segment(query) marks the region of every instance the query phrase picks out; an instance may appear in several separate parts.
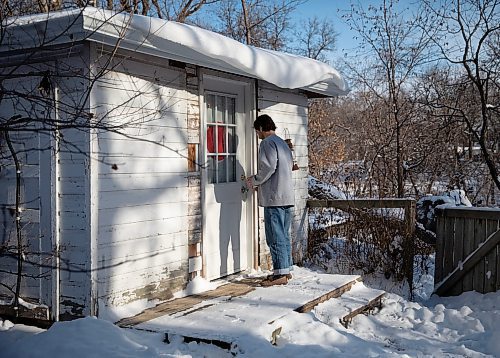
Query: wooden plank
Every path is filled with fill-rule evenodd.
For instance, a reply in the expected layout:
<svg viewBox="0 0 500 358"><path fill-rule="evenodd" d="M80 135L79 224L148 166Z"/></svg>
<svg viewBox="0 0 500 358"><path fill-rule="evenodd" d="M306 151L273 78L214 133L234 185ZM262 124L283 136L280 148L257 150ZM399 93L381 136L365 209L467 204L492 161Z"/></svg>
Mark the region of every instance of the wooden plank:
<svg viewBox="0 0 500 358"><path fill-rule="evenodd" d="M461 265L465 258L463 255L463 244L464 236L465 218L455 218L455 230L453 251L452 268L455 268ZM453 296L459 295L463 292L462 289L462 284L460 280L450 289L449 294Z"/></svg>
<svg viewBox="0 0 500 358"><path fill-rule="evenodd" d="M465 258L469 256L475 249L474 244L474 233L476 220L472 219L467 219L465 223L463 238L463 257ZM473 289L473 270L469 270L462 279L462 286L463 292L472 291Z"/></svg>
<svg viewBox="0 0 500 358"><path fill-rule="evenodd" d="M60 178L59 183L59 192L66 194L74 194L76 195L85 193L86 187L88 184L86 181L84 176L78 176L76 177L64 177Z"/></svg>
<svg viewBox="0 0 500 358"><path fill-rule="evenodd" d="M467 271L479 269L475 272L478 276L477 286L474 280L474 289L479 292L478 287L482 287L484 290L484 256L488 254L492 250L496 248L496 246L500 244L500 230L499 230L489 236L485 242L480 246L464 261L462 265L458 267L443 281L436 287L435 292L439 295L447 295L449 291L465 274ZM482 277L482 281L478 279Z"/></svg>
<svg viewBox="0 0 500 358"><path fill-rule="evenodd" d="M252 335L256 332L265 339L272 342L277 329L279 330L281 318L293 312L294 308L305 305L312 300L348 283L358 278L358 276L350 275L336 275L297 273L288 285L256 289L247 293L244 297L236 298L217 304L210 305L211 302L206 302L206 306L202 310L196 309L186 310L181 313L159 317L153 321L137 325L138 329L149 329L159 332L165 332L171 334L221 340L225 342L236 342L247 335ZM259 309L261 305L264 309ZM211 317L207 320L207 315Z"/></svg>
<svg viewBox="0 0 500 358"><path fill-rule="evenodd" d="M483 219L496 220L500 220L500 209L492 208L464 207L460 207L448 208L448 207L442 211L444 211L443 215L451 217L464 217L474 219Z"/></svg>
<svg viewBox="0 0 500 358"><path fill-rule="evenodd" d="M111 173L115 172L122 173L146 173L150 172L163 173L185 173L187 170L187 165L186 161L187 153L185 154L179 154L175 157L169 158L140 158L142 159L134 158L114 158L117 159L104 163L99 163L99 173Z"/></svg>
<svg viewBox="0 0 500 358"><path fill-rule="evenodd" d="M304 123L307 119L307 111L304 107L294 104L278 102L266 100L259 100L259 108L265 109L266 113L270 114L272 118L275 118L274 114L285 116L289 118L291 117L306 117L300 122Z"/></svg>
<svg viewBox="0 0 500 358"><path fill-rule="evenodd" d="M197 155L197 144L190 144L192 143L188 144L188 171L191 172L195 172L199 170L197 165L196 164L198 160Z"/></svg>
<svg viewBox="0 0 500 358"><path fill-rule="evenodd" d="M135 140L137 150L130 149L112 150L110 152L98 153L98 159L103 162L113 163L121 159L125 160L134 159L155 159L162 160L172 158L176 158L183 154L187 159L187 150L188 146L185 144L181 144L177 150L175 146L169 147L168 145L162 146L157 146L157 149L161 149L161 154L157 151L147 150L144 145L141 146L140 140ZM130 146L134 148L134 145Z"/></svg>
<svg viewBox="0 0 500 358"><path fill-rule="evenodd" d="M89 221L88 213L84 211L78 212L68 212L60 211L60 224L59 228L61 231L66 230L87 230L90 224Z"/></svg>
<svg viewBox="0 0 500 358"><path fill-rule="evenodd" d="M162 206L172 206L166 210L175 210L182 209L175 206L182 204L187 206L188 194L186 186L179 188L140 189L128 190L122 190L110 192L99 192L99 208L103 215L110 210L124 209L124 211L133 212L137 214L143 207L146 210L158 210ZM182 208L184 211L165 213L164 217L169 217L182 215L181 213L187 212L187 208Z"/></svg>
<svg viewBox="0 0 500 358"><path fill-rule="evenodd" d="M158 235L162 235L173 234L181 232L187 232L188 222L187 217L175 217L169 218L155 220L137 221L119 225L99 226L99 242L103 244L108 244L118 241L144 237Z"/></svg>
<svg viewBox="0 0 500 358"><path fill-rule="evenodd" d="M384 297L385 293L383 293L378 296L366 303L366 304L359 307L348 314L344 316L339 319L340 323L346 328L348 328L349 323L351 322L353 318L359 314L366 312L373 309L377 307L380 308L382 307L382 298Z"/></svg>
<svg viewBox="0 0 500 358"><path fill-rule="evenodd" d="M61 193L58 195L60 204L59 209L61 213L66 212L85 213L86 209L86 198L83 192L80 194L65 194Z"/></svg>
<svg viewBox="0 0 500 358"><path fill-rule="evenodd" d="M49 319L49 307L37 307L33 309L30 309L20 305L18 310L15 310L13 306L9 305L0 305L0 315L5 319L11 319L18 323L34 323L39 324L43 327L47 327L50 325L48 321Z"/></svg>
<svg viewBox="0 0 500 358"><path fill-rule="evenodd" d="M295 309L296 312L303 313L310 312L315 306L332 298L336 298L341 296L345 292L350 291L351 287L361 280L361 278L359 278L349 282L344 285L322 295Z"/></svg>
<svg viewBox="0 0 500 358"><path fill-rule="evenodd" d="M473 285L473 290L479 292L483 292L484 286L484 260L482 260L477 262L474 268ZM486 220L479 219L475 219L474 245L474 250L477 250L480 245L484 242L486 233Z"/></svg>
<svg viewBox="0 0 500 358"><path fill-rule="evenodd" d="M496 285L496 290L500 290L500 245L497 245L496 251L497 257L497 268Z"/></svg>
<svg viewBox="0 0 500 358"><path fill-rule="evenodd" d="M292 139L300 137L307 137L307 117L303 116L287 114L282 112L277 112L270 110L272 111L266 111L273 119L277 127L277 133L280 137L284 138L289 134ZM303 143L303 140L293 141L293 143ZM304 111L304 108L298 108L299 111ZM285 133L285 128L287 129L287 133Z"/></svg>
<svg viewBox="0 0 500 358"><path fill-rule="evenodd" d="M90 252L90 248L83 243L79 246L71 246L69 242L69 244L64 246L64 249L61 249L59 253L60 257L60 266L62 271L67 270L71 271L74 270L75 272L90 269L90 264L89 260Z"/></svg>
<svg viewBox="0 0 500 358"><path fill-rule="evenodd" d="M115 171L110 173L100 173L98 176L98 190L101 192L106 192L118 190L147 189L187 187L187 181L185 174L159 173L120 173Z"/></svg>
<svg viewBox="0 0 500 358"><path fill-rule="evenodd" d="M169 147L169 143L173 143L172 148L178 148L182 143L186 143L186 135L187 119L186 114L172 114L169 116L163 115L159 117L152 118L146 121L138 119L127 118L125 119L134 123L118 132L114 132L102 130L98 133L99 149L99 154L109 152L109 148L116 146L120 147L128 141L137 143L133 145L145 144L157 150L162 148L155 143L163 144Z"/></svg>
<svg viewBox="0 0 500 358"><path fill-rule="evenodd" d="M153 268L158 267L162 272L168 265L168 271L178 269L182 265L183 261L187 261L188 257L187 240L186 244L164 249L143 248L137 253L130 254L125 256L121 253L119 257L115 257L112 251L108 249L103 251L97 263L100 271L99 276L107 277L123 275L129 272L143 272L148 275L154 272Z"/></svg>
<svg viewBox="0 0 500 358"><path fill-rule="evenodd" d="M288 89L282 89L265 82L259 81L259 87L258 91L259 103L264 100L277 103L287 103L294 104L301 107L308 108L308 100L306 96L302 94L297 91L296 93L292 92ZM259 109L263 109L260 106Z"/></svg>
<svg viewBox="0 0 500 358"><path fill-rule="evenodd" d="M146 153L152 157L171 157L173 153L186 150L186 142L185 137L177 134L175 136L180 142L174 142L174 135L169 134L169 131L183 132L181 128L167 129L158 127L156 133L156 139L153 134L149 139L150 141L141 140L141 138L131 138L115 135L115 137L105 139L101 138L98 150L97 155L105 159L110 156L122 155L127 157Z"/></svg>
<svg viewBox="0 0 500 358"><path fill-rule="evenodd" d="M414 203L414 199L356 199L352 200L307 200L307 206L311 208L314 207L332 207L341 209L360 208L365 208L369 209L374 208L403 208L410 203Z"/></svg>
<svg viewBox="0 0 500 358"><path fill-rule="evenodd" d="M406 279L410 283L410 287L413 287L413 280L415 248L415 245L413 241L415 229L416 213L416 206L414 200L408 200L404 208L405 234L403 240L403 250L405 254L403 257L403 265Z"/></svg>
<svg viewBox="0 0 500 358"><path fill-rule="evenodd" d="M140 277L138 272L130 273L118 277L114 277L108 282L98 281L96 287L98 294L98 298L113 305L118 306L132 302L136 300L145 298L150 299L158 299L164 301L173 298L173 293L181 291L184 288L188 278L187 267L183 270L186 272L173 271L169 273L162 272L156 267L147 274L140 272ZM108 279L104 276L103 280Z"/></svg>
<svg viewBox="0 0 500 358"><path fill-rule="evenodd" d="M214 290L165 302L142 312L132 317L122 319L115 323L121 327L130 327L153 319L165 315L171 315L180 312L186 311L203 301L226 296L228 300L233 297L241 296L255 289L254 287L246 283L238 282L235 282L220 286Z"/></svg>
<svg viewBox="0 0 500 358"><path fill-rule="evenodd" d="M454 241L455 231L455 218L446 218L445 223L445 227L444 231L445 233L445 237L443 243L443 276L445 277L455 268L453 265Z"/></svg>
<svg viewBox="0 0 500 358"><path fill-rule="evenodd" d="M416 201L412 200L407 202L406 206L404 207L405 213L404 212L407 231L407 233L412 236L415 230L416 214L416 209L415 202Z"/></svg>
<svg viewBox="0 0 500 358"><path fill-rule="evenodd" d="M499 263L500 259L497 255L497 247L492 248L489 253L485 256L484 260L485 262L484 293L492 292L496 292L497 270L497 266ZM488 237L494 233L499 230L499 221L495 220L486 220L486 234Z"/></svg>
<svg viewBox="0 0 500 358"><path fill-rule="evenodd" d="M150 254L150 255L157 254L166 250L175 250L177 249L184 250L188 240L186 233L178 234L174 234L153 236L117 242L110 245L99 245L99 261L106 261L111 259L118 260L131 259L136 256Z"/></svg>

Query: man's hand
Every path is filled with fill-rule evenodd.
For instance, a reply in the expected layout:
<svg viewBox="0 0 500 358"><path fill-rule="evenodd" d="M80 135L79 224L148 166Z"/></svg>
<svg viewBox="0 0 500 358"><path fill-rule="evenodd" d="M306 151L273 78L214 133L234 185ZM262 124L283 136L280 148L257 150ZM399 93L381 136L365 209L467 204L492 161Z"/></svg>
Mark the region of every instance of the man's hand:
<svg viewBox="0 0 500 358"><path fill-rule="evenodd" d="M249 189L255 189L253 182L254 179L253 176L250 176L245 179L246 184Z"/></svg>

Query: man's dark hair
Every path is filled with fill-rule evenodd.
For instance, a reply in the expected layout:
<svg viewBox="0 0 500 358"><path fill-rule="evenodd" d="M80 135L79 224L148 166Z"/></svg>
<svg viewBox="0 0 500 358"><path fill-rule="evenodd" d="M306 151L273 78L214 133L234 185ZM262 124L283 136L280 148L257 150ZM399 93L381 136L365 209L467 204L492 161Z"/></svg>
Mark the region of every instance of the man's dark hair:
<svg viewBox="0 0 500 358"><path fill-rule="evenodd" d="M276 126L274 122L270 116L265 114L258 116L256 120L254 122L254 129L261 131L268 132L266 131L276 130Z"/></svg>

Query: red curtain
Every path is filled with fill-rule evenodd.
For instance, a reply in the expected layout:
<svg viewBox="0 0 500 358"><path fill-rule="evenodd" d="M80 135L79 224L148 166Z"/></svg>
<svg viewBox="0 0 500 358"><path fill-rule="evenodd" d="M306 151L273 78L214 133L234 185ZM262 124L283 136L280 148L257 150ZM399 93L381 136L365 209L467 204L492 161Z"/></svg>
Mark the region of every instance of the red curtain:
<svg viewBox="0 0 500 358"><path fill-rule="evenodd" d="M211 126L213 125L207 127L207 149L209 153L225 153L225 127L217 126ZM216 143L214 132L217 127L217 152L215 147ZM224 159L224 156L218 156L219 161Z"/></svg>

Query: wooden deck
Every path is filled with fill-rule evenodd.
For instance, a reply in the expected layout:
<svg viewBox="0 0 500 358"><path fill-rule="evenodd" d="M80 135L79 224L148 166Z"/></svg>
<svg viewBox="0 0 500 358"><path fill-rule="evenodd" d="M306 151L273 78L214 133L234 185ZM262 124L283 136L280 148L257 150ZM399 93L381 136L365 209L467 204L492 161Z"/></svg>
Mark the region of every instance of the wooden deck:
<svg viewBox="0 0 500 358"><path fill-rule="evenodd" d="M236 297L244 295L255 289L264 278L259 279L250 279L232 282L226 284L218 287L214 290L164 302L152 308L146 310L132 317L122 319L114 324L123 327L132 327L145 322L167 315L172 315L181 312L188 312L196 306L201 305L198 309L211 305L210 301L218 298L222 298L227 300ZM202 302L206 302L205 306Z"/></svg>
<svg viewBox="0 0 500 358"><path fill-rule="evenodd" d="M228 283L203 294L185 297L166 302L132 317L120 320L117 324L122 327L164 333L167 344L175 336L180 336L187 342L194 341L210 343L237 352L238 342L252 342L256 344L269 343L274 344L282 329L284 317L295 312L301 313L310 311L319 303L338 297L338 307L334 308L339 317L339 322L345 325L357 314L381 304L382 291L368 289L362 285L360 275L329 275L303 271L299 274L294 274L294 278L285 286L260 287L261 278L245 279ZM363 286L362 291L355 288ZM344 295L347 301L342 303Z"/></svg>

